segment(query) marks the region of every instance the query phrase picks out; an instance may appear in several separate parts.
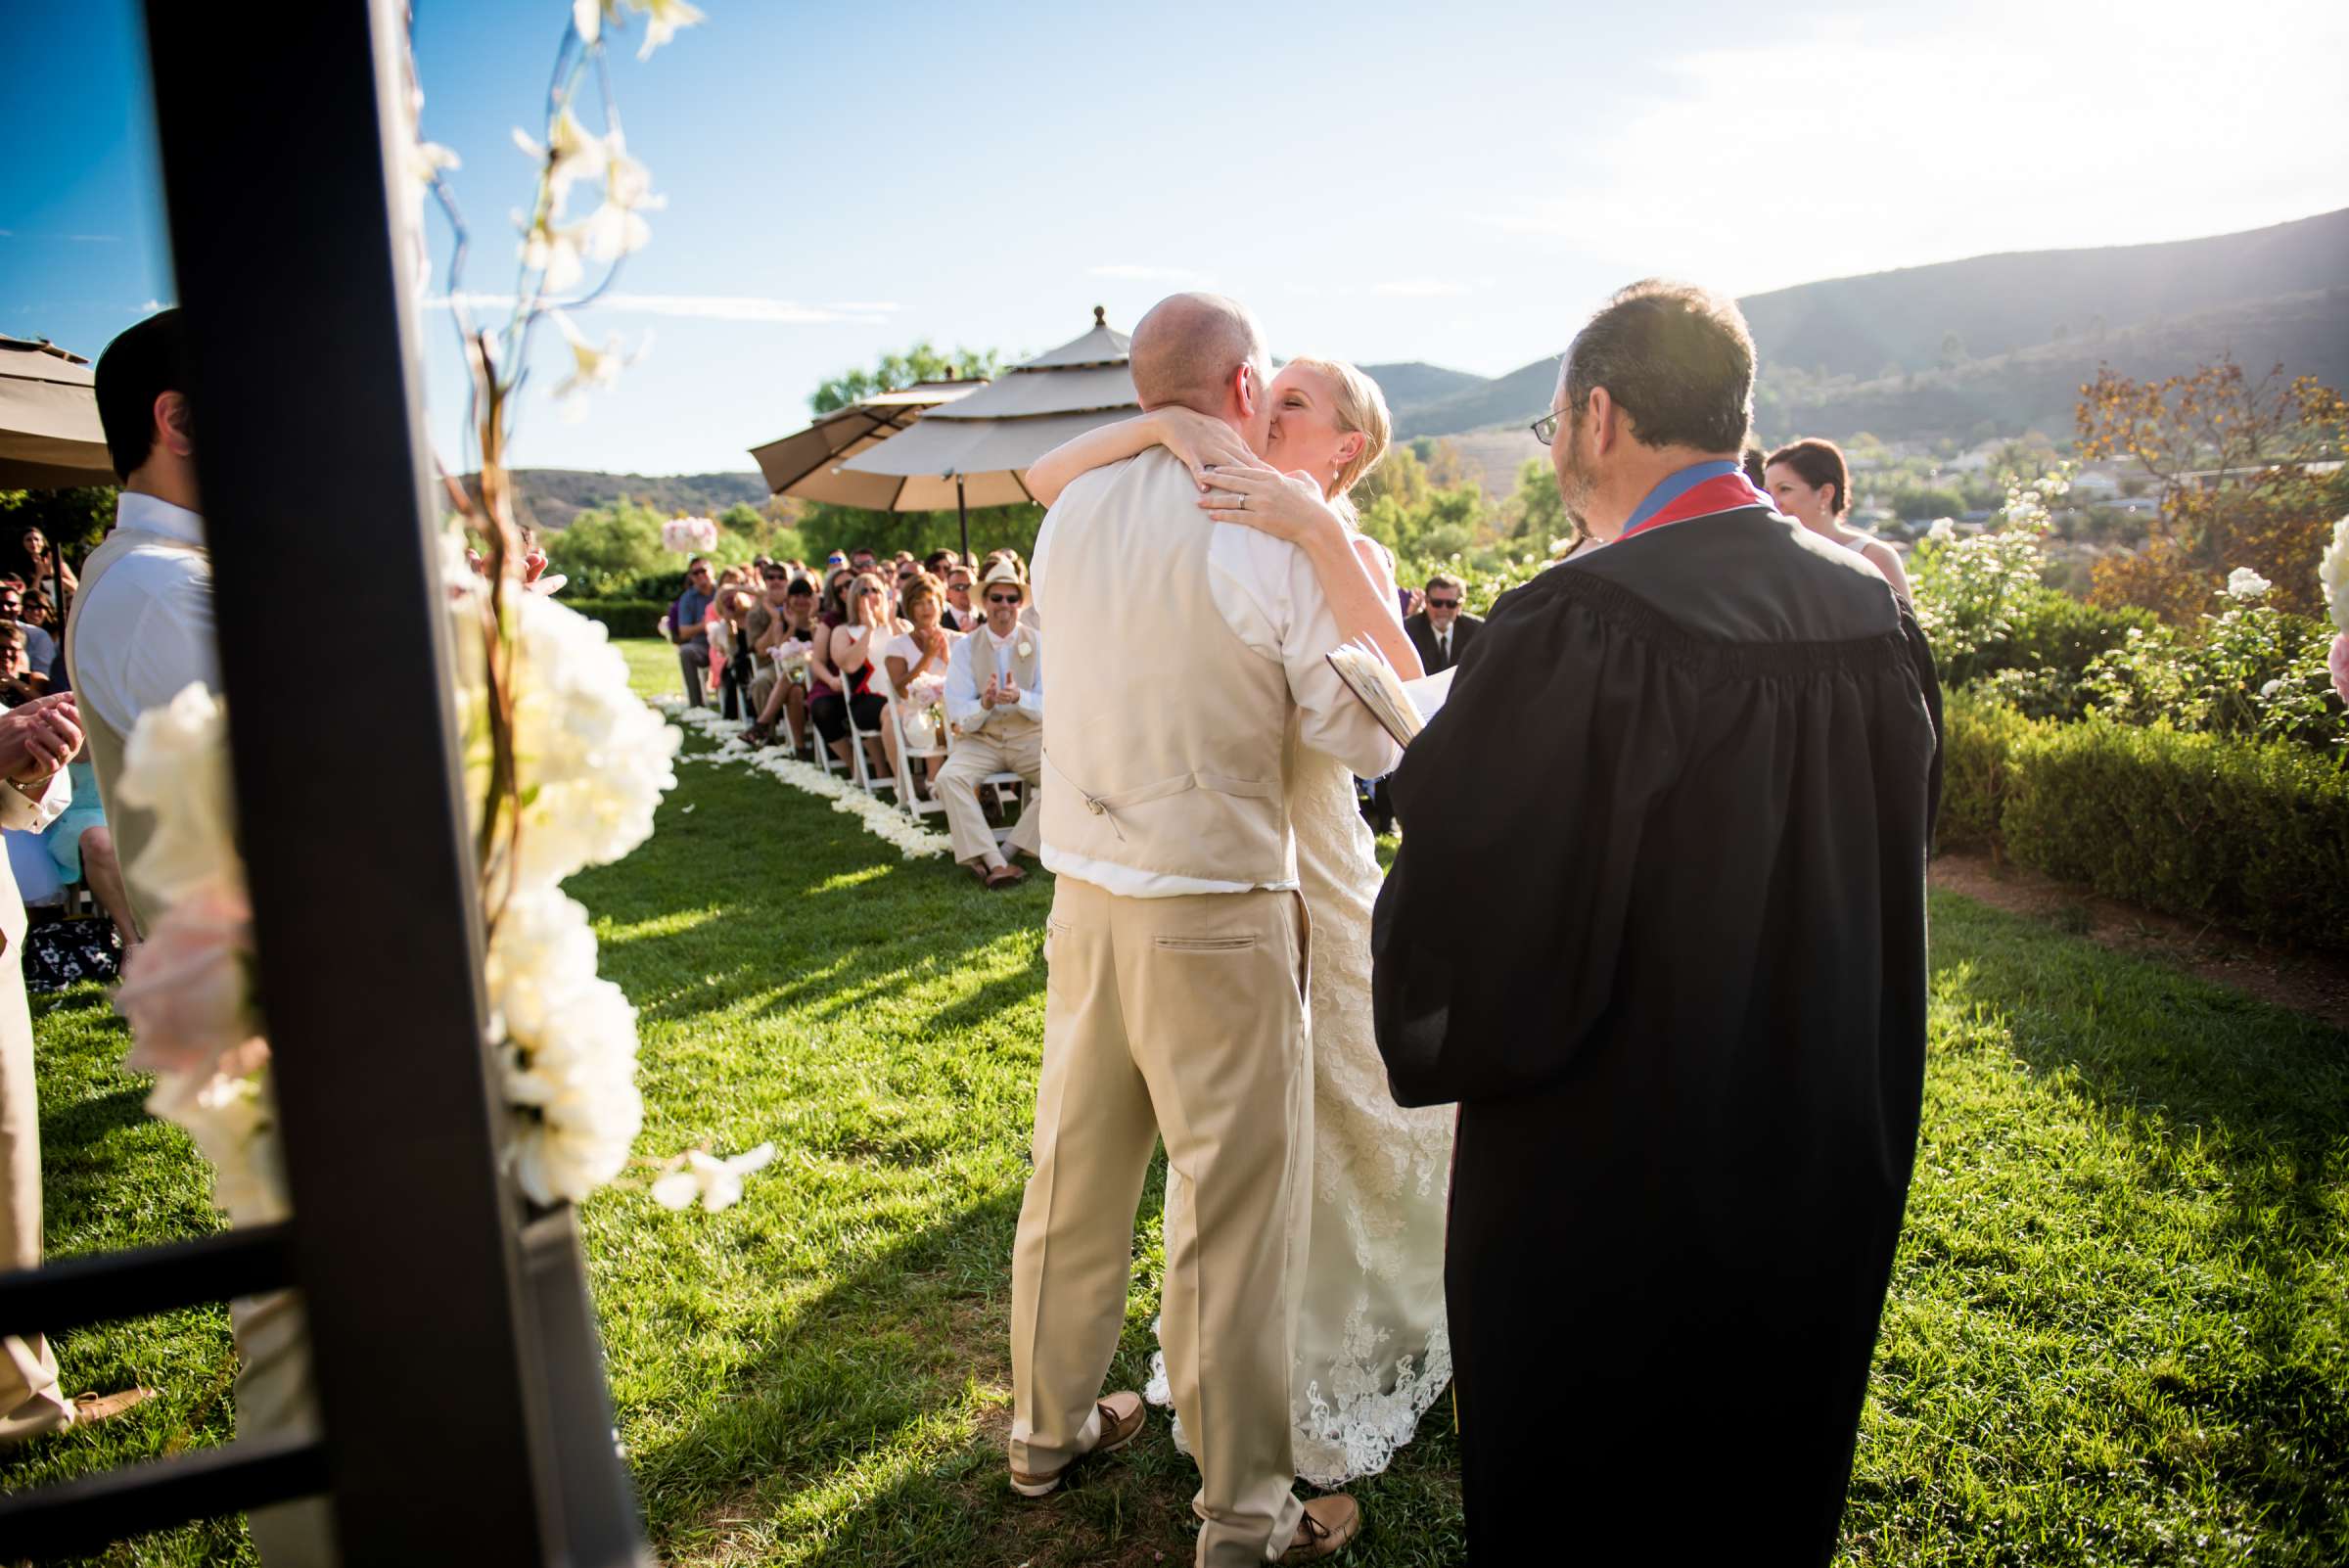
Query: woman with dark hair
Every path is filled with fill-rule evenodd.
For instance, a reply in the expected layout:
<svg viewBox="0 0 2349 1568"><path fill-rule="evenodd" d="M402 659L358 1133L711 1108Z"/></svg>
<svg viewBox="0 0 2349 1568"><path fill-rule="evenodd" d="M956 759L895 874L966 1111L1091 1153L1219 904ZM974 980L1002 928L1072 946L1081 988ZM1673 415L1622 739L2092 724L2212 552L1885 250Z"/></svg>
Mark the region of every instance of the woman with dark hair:
<svg viewBox="0 0 2349 1568"><path fill-rule="evenodd" d="M843 765L850 763L850 717L859 730L882 730L883 756L867 760L883 775L895 777L895 741L881 721L886 706L883 693L869 689L878 652L900 628L888 610L887 591L876 573L854 576L847 588L848 622L831 629L820 645L826 649L825 663L837 686L810 699L808 715Z"/></svg>
<svg viewBox="0 0 2349 1568"><path fill-rule="evenodd" d="M1839 447L1831 441L1817 438L1801 439L1772 452L1767 459L1763 487L1780 510L1819 535L1858 553L1874 565L1904 604L1911 602L1911 591L1898 553L1872 535L1852 528L1843 521L1850 508L1851 490L1847 463Z"/></svg>

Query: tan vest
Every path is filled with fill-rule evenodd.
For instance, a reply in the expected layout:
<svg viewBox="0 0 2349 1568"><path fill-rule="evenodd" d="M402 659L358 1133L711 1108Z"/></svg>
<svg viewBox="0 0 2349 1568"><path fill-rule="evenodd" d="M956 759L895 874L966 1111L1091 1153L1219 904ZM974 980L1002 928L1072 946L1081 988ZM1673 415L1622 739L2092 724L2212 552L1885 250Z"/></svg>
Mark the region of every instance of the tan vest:
<svg viewBox="0 0 2349 1568"><path fill-rule="evenodd" d="M1282 664L1246 647L1221 617L1208 564L1214 525L1198 507L1196 486L1183 464L1159 447L1082 479L1060 500L1050 541L1042 616L1052 628L1045 687L1042 838L1052 851L1147 872L1253 885L1274 885L1288 876L1290 832L1283 779L1284 739L1293 708Z"/></svg>
<svg viewBox="0 0 2349 1568"><path fill-rule="evenodd" d="M119 863L126 868L135 862L155 828L152 813L125 806L119 801L118 782L122 769L128 734L115 728L85 703L78 710ZM69 675L76 691L81 686L76 655L76 633L83 615L108 572L135 549L152 547L178 550L201 556L206 552L186 541L144 530L118 527L87 557L68 619L63 645ZM162 911L132 883L129 895L141 933L151 929Z"/></svg>
<svg viewBox="0 0 2349 1568"><path fill-rule="evenodd" d="M983 622L980 628L962 637L949 652L949 661L957 656L966 660L976 692L984 692L990 680L998 678L993 642ZM1023 623L1016 628L1012 644L1011 671L1014 681L1023 693L1036 689L1043 656L1041 632ZM986 711L964 723L965 732L982 732L1000 737L1037 723L1033 715L1015 706ZM1024 657L1019 651L1023 644L1029 649Z"/></svg>

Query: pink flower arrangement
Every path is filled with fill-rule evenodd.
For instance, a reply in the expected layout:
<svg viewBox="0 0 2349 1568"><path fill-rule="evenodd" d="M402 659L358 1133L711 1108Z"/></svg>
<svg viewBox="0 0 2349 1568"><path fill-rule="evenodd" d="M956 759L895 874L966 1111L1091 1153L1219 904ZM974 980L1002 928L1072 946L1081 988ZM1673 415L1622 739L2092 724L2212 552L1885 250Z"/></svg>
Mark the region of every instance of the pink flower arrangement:
<svg viewBox="0 0 2349 1568"><path fill-rule="evenodd" d="M127 958L115 1005L129 1022L135 1040L124 1064L133 1070L207 1080L219 1071L235 1076L252 1071L267 1058L253 1004L251 914L242 894L214 879L177 900Z"/></svg>
<svg viewBox="0 0 2349 1568"><path fill-rule="evenodd" d="M714 549L717 541L717 526L712 518L701 516L673 518L663 526L663 541L665 549L677 553Z"/></svg>
<svg viewBox="0 0 2349 1568"><path fill-rule="evenodd" d="M2345 703L2349 703L2349 630L2337 634L2330 647L2327 664L2334 689Z"/></svg>

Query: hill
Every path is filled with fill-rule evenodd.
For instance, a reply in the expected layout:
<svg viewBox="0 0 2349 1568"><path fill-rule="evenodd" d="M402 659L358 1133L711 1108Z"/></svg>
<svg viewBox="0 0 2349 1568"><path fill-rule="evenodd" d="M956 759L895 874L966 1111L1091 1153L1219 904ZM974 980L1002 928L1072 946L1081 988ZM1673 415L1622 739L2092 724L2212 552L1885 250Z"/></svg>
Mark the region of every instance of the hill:
<svg viewBox="0 0 2349 1568"><path fill-rule="evenodd" d="M1888 438L1975 438L2069 430L2076 388L2103 362L2139 378L2179 373L2226 353L2256 374L2276 363L2340 387L2349 380L2349 209L2244 233L2155 245L2003 254L1798 286L1741 300L1761 357L1756 418L1766 438L1806 432L1841 438L1864 429ZM1535 418L1555 390L1555 356L1424 400L1391 397L1400 437L1453 435Z"/></svg>
<svg viewBox="0 0 2349 1568"><path fill-rule="evenodd" d="M1392 414L1399 416L1407 408L1415 408L1489 385L1487 377L1417 362L1361 365L1360 369L1378 384Z"/></svg>
<svg viewBox="0 0 2349 1568"><path fill-rule="evenodd" d="M515 470L517 496L523 517L546 528L561 529L580 510L608 505L623 497L632 498L669 515L714 515L739 502L759 507L768 499L767 485L757 472L670 476L651 476L553 469Z"/></svg>

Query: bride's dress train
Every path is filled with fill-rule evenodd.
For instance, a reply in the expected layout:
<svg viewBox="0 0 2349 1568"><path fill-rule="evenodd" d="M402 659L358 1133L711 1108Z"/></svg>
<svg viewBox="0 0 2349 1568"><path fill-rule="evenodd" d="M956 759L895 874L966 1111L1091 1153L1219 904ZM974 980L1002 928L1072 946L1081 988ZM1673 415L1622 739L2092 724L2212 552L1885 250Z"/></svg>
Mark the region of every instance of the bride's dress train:
<svg viewBox="0 0 2349 1568"><path fill-rule="evenodd" d="M1297 744L1292 729L1288 783L1300 876L1311 921L1311 1031L1314 1067L1313 1208L1292 1391L1295 1456L1299 1477L1325 1490L1382 1471L1451 1379L1451 1361L1444 1315L1443 1254L1452 1118L1450 1108L1405 1110L1394 1104L1372 1033L1369 924L1380 878L1372 836L1358 807L1352 776L1341 764ZM1171 1404L1162 1354L1156 1354L1146 1396L1155 1405ZM1169 1171L1167 1208L1188 1201L1179 1176ZM1175 1441L1188 1451L1177 1419Z"/></svg>

